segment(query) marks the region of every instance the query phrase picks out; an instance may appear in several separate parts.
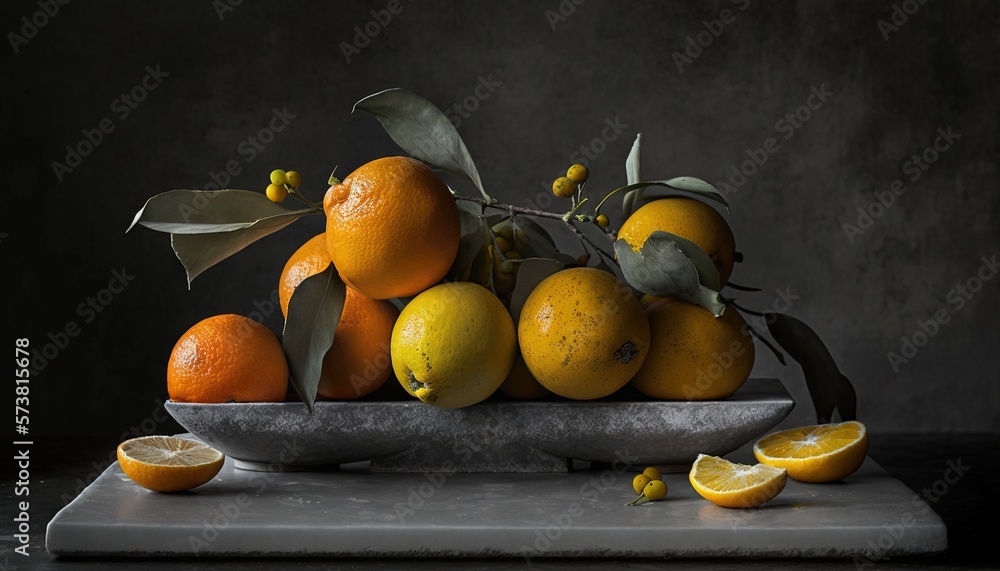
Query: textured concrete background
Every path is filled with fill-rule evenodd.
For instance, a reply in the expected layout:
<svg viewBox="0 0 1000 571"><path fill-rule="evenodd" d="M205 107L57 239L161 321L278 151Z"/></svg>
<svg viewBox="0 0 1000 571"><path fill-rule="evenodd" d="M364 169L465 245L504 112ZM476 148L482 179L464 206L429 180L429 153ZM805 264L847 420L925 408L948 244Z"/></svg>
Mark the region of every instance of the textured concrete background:
<svg viewBox="0 0 1000 571"><path fill-rule="evenodd" d="M771 147L765 163L729 194L739 249L747 256L732 280L765 289L740 298L749 307L770 308L782 289L795 296L790 311L818 330L859 392L860 416L875 431L996 431L1000 379L997 269L982 269L986 282L970 282L986 259L1000 255L1000 197L997 192L997 2L813 2L807 3L683 2L408 2L366 42L355 38L388 2L245 2L227 11L227 0L165 3L69 2L35 31L22 29L40 8L33 0L3 3L2 29L27 39L5 47L3 189L0 227L8 337L29 336L37 349L52 344L31 387L33 433L115 435L133 425L141 432L172 430L157 401L166 397L164 369L173 342L192 324L211 314L265 312L268 326L280 331L280 315L268 301L286 257L323 226L320 219L307 220L258 243L200 277L189 292L166 235L140 229L126 236L124 230L148 196L174 188L204 188L232 159L241 169L228 186L263 190L271 168L295 168L305 174L305 191L318 200L334 164L343 175L369 159L400 152L372 118L349 113L355 100L386 87L405 87L454 112L489 191L516 205L538 204L549 196L543 186L587 147L594 190L624 183L623 163L636 132L644 133L646 177L689 175L724 183L757 148ZM808 423L812 413L797 367L784 368L761 347L754 375L780 377L800 403L788 423ZM106 117L113 129L70 173L53 167ZM270 144L251 157L244 141L267 127L275 108L295 115ZM133 109L118 98L144 80L148 66L166 73ZM940 128L960 135L924 169L908 162L934 144ZM898 178L907 189L871 219L857 220ZM924 345L894 368L886 354L902 352L904 336ZM134 277L120 293L98 295L117 271ZM919 321L947 317L932 336L921 336ZM893 21L899 30L880 31L878 20ZM843 224L856 224L864 233L847 236ZM687 48L691 59L679 68L676 55ZM89 310L87 297L109 302ZM362 46L346 57L344 42ZM977 290L962 297L960 283ZM66 326L77 335L61 339Z"/></svg>

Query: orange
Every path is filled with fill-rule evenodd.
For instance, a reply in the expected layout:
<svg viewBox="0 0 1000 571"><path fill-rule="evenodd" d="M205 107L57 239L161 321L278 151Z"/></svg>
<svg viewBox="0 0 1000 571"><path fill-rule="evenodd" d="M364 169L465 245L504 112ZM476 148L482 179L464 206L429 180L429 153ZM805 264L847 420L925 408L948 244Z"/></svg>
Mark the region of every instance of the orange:
<svg viewBox="0 0 1000 571"><path fill-rule="evenodd" d="M864 461L868 447L868 434L864 424L856 421L849 421L836 424L815 425L781 431L762 438L754 446L754 454L759 461L772 466L787 469L789 476L797 480L816 483L838 481L854 473Z"/></svg>
<svg viewBox="0 0 1000 571"><path fill-rule="evenodd" d="M264 402L283 401L287 392L288 368L282 348L276 336L260 323L243 316L228 314L214 316L201 321L184 333L174 347L168 362L167 378L168 392L172 400L179 402L219 403L228 402Z"/></svg>
<svg viewBox="0 0 1000 571"><path fill-rule="evenodd" d="M336 332L333 344L324 357L317 394L324 398L349 399L362 397L381 387L392 373L389 345L393 326L400 312L388 301L370 299L348 286L343 311ZM296 287L305 279L325 269L330 262L325 233L309 240L290 257L283 270L279 284L279 302L283 314L287 316L288 301Z"/></svg>
<svg viewBox="0 0 1000 571"><path fill-rule="evenodd" d="M601 398L616 391L626 384L639 369L649 352L650 336L649 326L641 306L628 287L612 274L595 268L573 268L560 271L543 280L529 295L521 311L518 329L518 337L523 357L529 371L545 388L561 396L581 400Z"/></svg>
<svg viewBox="0 0 1000 571"><path fill-rule="evenodd" d="M653 398L677 400L708 400L725 398L735 392L749 377L755 361L755 348L753 339L745 328L746 324L739 312L730 305L719 318L702 307L673 298L666 298L649 306L646 310L651 332L650 354L631 382L634 387L644 394Z"/></svg>
<svg viewBox="0 0 1000 571"><path fill-rule="evenodd" d="M218 474L224 463L224 455L216 449L200 442L173 437L156 435L131 439L121 443L117 449L117 457L122 471L137 484L153 491L166 492L184 491L207 483Z"/></svg>
<svg viewBox="0 0 1000 571"><path fill-rule="evenodd" d="M730 227L722 215L709 205L699 200L685 197L671 197L653 201L641 207L630 216L621 227L618 237L624 240L637 252L653 231L664 231L688 240L700 247L711 259L719 271L722 284L726 283L733 271L735 251L735 239Z"/></svg>
<svg viewBox="0 0 1000 571"><path fill-rule="evenodd" d="M327 223L326 234L330 256L344 281L369 298L378 299L413 296L441 281L450 269L458 251L460 235L459 211L447 186L431 169L415 159L404 157L386 157L369 162L329 189L324 200Z"/></svg>
<svg viewBox="0 0 1000 571"><path fill-rule="evenodd" d="M734 508L756 507L771 500L781 492L787 483L787 475L786 470L762 464L752 466L734 463L722 458L700 454L694 463L689 474L689 481L696 492L704 498L720 506Z"/></svg>

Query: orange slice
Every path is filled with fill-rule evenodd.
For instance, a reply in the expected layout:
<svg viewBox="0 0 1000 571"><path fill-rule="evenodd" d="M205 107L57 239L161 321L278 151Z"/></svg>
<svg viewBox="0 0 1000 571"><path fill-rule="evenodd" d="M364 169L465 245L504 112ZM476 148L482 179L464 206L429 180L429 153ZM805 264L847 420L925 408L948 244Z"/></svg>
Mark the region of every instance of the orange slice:
<svg viewBox="0 0 1000 571"><path fill-rule="evenodd" d="M139 485L148 489L161 492L170 492L188 490L208 482L221 470L225 457L220 451L200 442L173 437L156 435L130 439L120 444L117 450L117 457L123 472Z"/></svg>
<svg viewBox="0 0 1000 571"><path fill-rule="evenodd" d="M759 461L771 466L787 469L789 477L800 481L816 483L838 481L854 473L863 463L868 447L868 435L865 425L855 420L841 423L809 426L777 432L758 440L754 447L754 454Z"/></svg>
<svg viewBox="0 0 1000 571"><path fill-rule="evenodd" d="M762 464L751 466L731 462L722 458L700 454L694 463L689 474L689 480L696 492L706 499L722 507L741 508L759 506L772 499L783 489L787 481L786 470Z"/></svg>

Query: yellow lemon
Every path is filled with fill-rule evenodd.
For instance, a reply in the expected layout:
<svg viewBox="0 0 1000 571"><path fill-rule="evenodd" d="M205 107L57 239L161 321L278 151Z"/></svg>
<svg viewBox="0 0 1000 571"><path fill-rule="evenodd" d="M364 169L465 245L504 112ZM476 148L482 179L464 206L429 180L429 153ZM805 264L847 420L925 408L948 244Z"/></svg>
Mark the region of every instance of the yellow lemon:
<svg viewBox="0 0 1000 571"><path fill-rule="evenodd" d="M760 439L754 446L754 453L758 461L771 466L787 469L789 477L801 481L817 483L838 481L855 472L863 463L868 447L868 434L864 424L855 420L841 423L809 426L780 431Z"/></svg>
<svg viewBox="0 0 1000 571"><path fill-rule="evenodd" d="M501 385L513 366L517 349L513 320L499 299L482 286L468 282L451 282L435 286L419 294L404 307L393 329L390 346L392 364L396 375L405 390L422 401L441 408L460 408L480 402L489 396Z"/></svg>
<svg viewBox="0 0 1000 571"><path fill-rule="evenodd" d="M520 314L518 336L523 357L530 372L545 388L561 396L580 400L601 398L614 392L626 384L639 369L648 354L650 339L649 324L638 301L627 286L610 273L594 268L572 268L557 272L541 282L529 295Z"/></svg>
<svg viewBox="0 0 1000 571"><path fill-rule="evenodd" d="M756 507L771 500L783 490L787 481L787 470L762 464L752 466L734 463L722 458L700 454L694 463L689 474L689 480L696 492L707 500L724 507L737 508Z"/></svg>

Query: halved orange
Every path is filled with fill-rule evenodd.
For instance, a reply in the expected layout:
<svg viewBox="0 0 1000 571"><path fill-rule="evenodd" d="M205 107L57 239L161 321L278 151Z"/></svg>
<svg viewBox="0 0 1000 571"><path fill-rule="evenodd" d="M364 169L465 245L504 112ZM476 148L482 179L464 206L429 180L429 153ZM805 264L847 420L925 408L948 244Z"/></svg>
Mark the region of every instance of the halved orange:
<svg viewBox="0 0 1000 571"><path fill-rule="evenodd" d="M203 443L174 437L156 435L130 439L120 444L117 450L117 457L123 472L139 485L148 489L161 492L171 492L187 490L209 482L222 468L225 457L221 452Z"/></svg>
<svg viewBox="0 0 1000 571"><path fill-rule="evenodd" d="M854 473L863 463L868 447L868 434L864 424L857 421L848 421L843 423L809 426L777 432L758 440L754 447L755 457L761 462L774 467L787 469L789 477L800 481L816 483L838 481Z"/></svg>
<svg viewBox="0 0 1000 571"><path fill-rule="evenodd" d="M696 492L706 499L720 506L735 508L756 507L772 499L784 488L787 481L786 470L762 464L752 466L735 463L719 457L700 454L694 463L689 474L689 480Z"/></svg>

